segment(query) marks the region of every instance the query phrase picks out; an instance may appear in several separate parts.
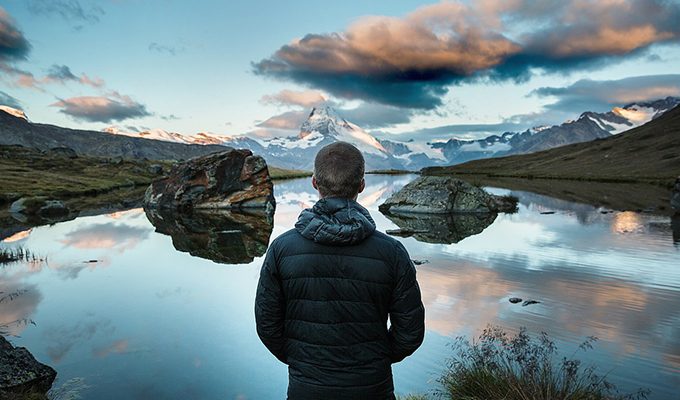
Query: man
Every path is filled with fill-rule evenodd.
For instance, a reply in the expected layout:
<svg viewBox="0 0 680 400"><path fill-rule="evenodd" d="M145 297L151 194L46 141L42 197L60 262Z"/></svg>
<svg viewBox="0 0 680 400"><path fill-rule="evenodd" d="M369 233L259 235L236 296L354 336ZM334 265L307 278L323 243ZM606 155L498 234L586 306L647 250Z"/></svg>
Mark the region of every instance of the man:
<svg viewBox="0 0 680 400"><path fill-rule="evenodd" d="M364 159L359 150L346 142L336 142L321 149L315 159L312 185L319 192L320 200L311 208L301 213L295 227L274 240L268 250L262 267L255 303L257 332L265 346L281 361L289 366L288 398L292 400L307 399L394 399L391 365L412 354L421 345L424 335L424 309L414 267L406 250L400 242L375 230L375 223L366 209L355 201L364 188ZM391 325L387 329L388 315Z"/></svg>

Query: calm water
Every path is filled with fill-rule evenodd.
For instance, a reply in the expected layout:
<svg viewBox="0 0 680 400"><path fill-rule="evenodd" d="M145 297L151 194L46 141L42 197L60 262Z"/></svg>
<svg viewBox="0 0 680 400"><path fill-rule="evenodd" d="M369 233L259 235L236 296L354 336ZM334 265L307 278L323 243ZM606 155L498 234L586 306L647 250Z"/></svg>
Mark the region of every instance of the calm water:
<svg viewBox="0 0 680 400"><path fill-rule="evenodd" d="M78 391L86 399L283 399L287 381L287 369L266 351L255 334L253 308L255 289L271 223L256 217L175 220L166 216L148 215L142 209L83 218L22 232L0 242L0 247L24 247L48 260L0 267L0 292L19 294L0 301L0 326L16 345L27 347L38 359L53 366L59 373L56 387ZM674 244L670 218L630 212L601 213L598 208L525 192L514 192L521 201L519 213L478 220L391 220L376 211L379 203L414 177L370 175L360 202L370 209L380 230L429 224L430 233L401 239L413 258L430 260L417 268L426 308L427 334L422 348L395 368L396 391L401 394L429 391L436 387L435 380L449 356L452 337L477 335L487 324L499 324L514 332L523 325L533 332L546 331L557 340L559 349L568 356L587 335L601 338L584 359L599 364L622 389L651 388L653 399L680 399L680 245ZM277 205L271 239L290 228L301 210L317 200L306 178L276 184ZM510 296L539 300L541 304L525 307L507 302ZM489 189L499 194L509 190Z"/></svg>

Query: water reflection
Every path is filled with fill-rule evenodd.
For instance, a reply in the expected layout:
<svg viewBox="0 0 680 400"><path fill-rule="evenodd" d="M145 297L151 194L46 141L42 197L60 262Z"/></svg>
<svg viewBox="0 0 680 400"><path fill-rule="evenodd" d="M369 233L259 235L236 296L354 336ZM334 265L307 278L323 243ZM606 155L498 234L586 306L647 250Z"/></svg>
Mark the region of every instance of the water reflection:
<svg viewBox="0 0 680 400"><path fill-rule="evenodd" d="M19 336L28 325L35 324L31 318L42 298L42 296L36 285L22 282L21 277L16 275L0 274L0 335L9 336Z"/></svg>
<svg viewBox="0 0 680 400"><path fill-rule="evenodd" d="M33 320L37 323L12 327L16 345L28 347L39 360L54 365L63 381L83 376L90 386L81 396L100 399L137 398L273 399L285 397L287 369L268 354L256 336L252 309L262 256L269 241L292 227L301 210L312 206L318 197L307 179L275 183L277 206L273 224L267 217L235 214L211 215L162 215L135 210L83 218L50 226L36 227L0 243L0 247L24 247L50 261L40 264L19 263L0 268L0 292L28 290L11 302L0 302L0 324L21 320ZM416 268L426 308L426 337L423 347L402 363L395 365L395 382L398 395L428 391L452 351L447 345L455 335L475 336L488 324L499 324L511 332L524 325L532 332L546 331L556 339L561 351L570 353L589 334L601 339L585 363L600 365L625 390L644 386L654 390L650 399L676 398L680 388L680 247L672 243L680 237L680 220L666 215L616 211L524 191L511 190L520 198L520 211L479 220L388 216L379 213L376 206L415 177L368 175L366 189L357 200L371 211L380 232L398 227L428 231L415 237L399 238L413 258L430 260ZM514 296L542 302L525 308L507 301ZM240 265L228 269L209 260ZM510 190L489 188L494 194L510 194Z"/></svg>
<svg viewBox="0 0 680 400"><path fill-rule="evenodd" d="M155 226L157 232L171 236L173 245L176 250L224 264L240 264L252 262L255 258L263 255L266 251L270 236L273 229L272 217L264 213L242 213L225 211L183 213L175 211L166 211L145 209L148 220Z"/></svg>
<svg viewBox="0 0 680 400"><path fill-rule="evenodd" d="M493 223L498 215L493 213L485 214L414 214L386 213L385 216L402 230L415 232L412 236L420 242L429 243L451 244L459 242L467 237L481 233L486 228Z"/></svg>

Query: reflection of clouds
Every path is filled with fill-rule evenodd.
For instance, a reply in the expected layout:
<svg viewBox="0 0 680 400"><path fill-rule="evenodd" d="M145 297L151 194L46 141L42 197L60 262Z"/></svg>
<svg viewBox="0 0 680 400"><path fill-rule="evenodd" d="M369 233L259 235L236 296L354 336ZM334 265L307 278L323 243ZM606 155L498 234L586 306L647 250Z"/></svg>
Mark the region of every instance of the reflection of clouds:
<svg viewBox="0 0 680 400"><path fill-rule="evenodd" d="M499 312L499 299L510 293L513 286L510 282L503 280L495 270L480 268L476 265L461 263L447 268L436 268L429 265L418 267L417 278L422 290L423 302L426 309L426 324L427 328L445 336L453 336L461 331L475 331L484 327L491 321L497 319Z"/></svg>
<svg viewBox="0 0 680 400"><path fill-rule="evenodd" d="M11 276L8 274L0 274L0 334L11 336L18 336L31 322L30 317L35 311L42 298L42 296L36 285L22 283L17 275Z"/></svg>
<svg viewBox="0 0 680 400"><path fill-rule="evenodd" d="M18 232L0 241L0 243L11 243L20 241L25 239L29 237L33 229L31 228L26 230Z"/></svg>
<svg viewBox="0 0 680 400"><path fill-rule="evenodd" d="M590 273L570 263L559 263L538 271L526 267L527 258L496 258L484 264L473 262L458 262L452 266L442 267L442 260L431 259L431 264L418 266L418 276L426 309L426 325L428 329L446 336L475 334L489 323L512 327L525 326L532 332L547 331L559 339L569 341L591 335L611 344L613 356L626 358L631 365L660 356L664 359L659 367L670 372L678 370L680 357L680 329L677 323L680 318L680 292L668 287L647 288L636 282ZM539 305L524 307L506 302L509 295L542 301ZM622 376L627 371L617 371Z"/></svg>
<svg viewBox="0 0 680 400"><path fill-rule="evenodd" d="M80 249L115 249L121 252L133 248L140 242L144 240L149 236L151 229L107 222L109 223L92 224L66 233L61 241L65 246Z"/></svg>
<svg viewBox="0 0 680 400"><path fill-rule="evenodd" d="M625 211L627 212L619 212L614 215L613 220L611 225L613 232L618 233L627 233L640 231L643 227L642 219L641 219L639 214L635 212Z"/></svg>
<svg viewBox="0 0 680 400"><path fill-rule="evenodd" d="M107 357L108 355L116 353L118 354L127 353L129 346L129 342L126 338L121 340L114 340L111 344L101 347L94 348L92 352L95 357L102 358Z"/></svg>
<svg viewBox="0 0 680 400"><path fill-rule="evenodd" d="M142 208L137 208L133 209L115 212L107 214L106 215L107 217L116 220L126 218L133 218L142 216L144 213L144 209Z"/></svg>
<svg viewBox="0 0 680 400"><path fill-rule="evenodd" d="M109 320L102 319L90 321L80 321L73 325L65 325L52 327L44 332L45 339L50 343L47 348L47 353L53 363L59 363L70 351L76 345L82 345L94 337L98 332L107 335L112 334L115 329L111 324Z"/></svg>

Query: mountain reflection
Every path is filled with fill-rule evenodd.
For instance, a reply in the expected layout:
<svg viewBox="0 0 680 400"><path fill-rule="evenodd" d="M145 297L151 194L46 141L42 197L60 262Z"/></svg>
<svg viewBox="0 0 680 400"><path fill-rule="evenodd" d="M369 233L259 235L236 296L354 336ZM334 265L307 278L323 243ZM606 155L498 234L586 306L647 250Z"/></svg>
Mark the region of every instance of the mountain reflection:
<svg viewBox="0 0 680 400"><path fill-rule="evenodd" d="M154 226L157 232L171 236L173 244L176 250L189 253L194 256L226 264L240 264L252 262L255 257L262 256L265 252L274 226L270 215L255 213L241 213L226 211L200 212L186 213L145 209L147 218Z"/></svg>
<svg viewBox="0 0 680 400"><path fill-rule="evenodd" d="M408 231L414 231L413 237L420 242L429 243L448 244L457 243L466 238L480 233L486 228L493 223L498 214L404 214L388 213L384 215L403 230Z"/></svg>

